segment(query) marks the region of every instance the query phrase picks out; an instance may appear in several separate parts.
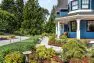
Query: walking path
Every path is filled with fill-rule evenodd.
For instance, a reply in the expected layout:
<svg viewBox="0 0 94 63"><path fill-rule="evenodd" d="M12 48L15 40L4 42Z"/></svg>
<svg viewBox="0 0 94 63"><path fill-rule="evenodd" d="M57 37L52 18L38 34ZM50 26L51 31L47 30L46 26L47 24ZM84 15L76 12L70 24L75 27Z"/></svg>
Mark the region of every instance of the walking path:
<svg viewBox="0 0 94 63"><path fill-rule="evenodd" d="M15 39L5 40L1 40L0 42L0 46L6 45L12 43L19 42L23 40L29 39L29 37L21 36L16 36L16 38Z"/></svg>
<svg viewBox="0 0 94 63"><path fill-rule="evenodd" d="M62 52L62 48L60 47L49 45L48 44L49 38L48 37L44 37L39 45L36 46L45 45L46 48L53 48L57 53L61 53Z"/></svg>

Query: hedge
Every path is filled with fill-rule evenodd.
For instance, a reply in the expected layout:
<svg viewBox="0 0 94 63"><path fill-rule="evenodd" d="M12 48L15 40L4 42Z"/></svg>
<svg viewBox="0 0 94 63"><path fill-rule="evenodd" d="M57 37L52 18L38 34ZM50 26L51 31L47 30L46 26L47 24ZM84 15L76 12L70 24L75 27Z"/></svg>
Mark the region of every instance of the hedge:
<svg viewBox="0 0 94 63"><path fill-rule="evenodd" d="M34 48L38 40L39 36L34 36L36 37L31 37L30 39L20 42L12 43L8 45L1 46L0 49L0 63L3 63L5 55L11 52L17 51L24 52L22 51L34 50Z"/></svg>

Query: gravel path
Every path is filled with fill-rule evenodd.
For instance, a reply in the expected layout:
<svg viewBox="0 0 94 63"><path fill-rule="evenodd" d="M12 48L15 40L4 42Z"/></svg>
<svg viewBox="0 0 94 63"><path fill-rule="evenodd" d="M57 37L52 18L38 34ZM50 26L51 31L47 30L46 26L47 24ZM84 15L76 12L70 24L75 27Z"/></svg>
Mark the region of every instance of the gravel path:
<svg viewBox="0 0 94 63"><path fill-rule="evenodd" d="M61 53L62 52L62 48L60 47L49 45L48 46L48 42L49 38L48 37L44 37L42 41L40 42L42 43L36 46L45 45L47 49L48 48L53 48L57 53Z"/></svg>
<svg viewBox="0 0 94 63"><path fill-rule="evenodd" d="M1 40L0 42L0 46L6 45L12 43L18 42L24 40L29 39L29 37L22 36L20 37L21 36L16 36L16 38L15 39L7 40Z"/></svg>

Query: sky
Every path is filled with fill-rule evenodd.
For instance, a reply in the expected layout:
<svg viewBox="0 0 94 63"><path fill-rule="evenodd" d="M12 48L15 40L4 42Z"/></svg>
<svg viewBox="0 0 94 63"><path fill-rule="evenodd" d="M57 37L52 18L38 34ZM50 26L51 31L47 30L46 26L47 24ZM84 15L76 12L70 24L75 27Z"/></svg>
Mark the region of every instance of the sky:
<svg viewBox="0 0 94 63"><path fill-rule="evenodd" d="M49 10L49 12L51 12L53 5L57 5L57 0L39 0L39 4L40 6ZM1 2L3 0L0 0L0 4ZM26 2L28 0L23 0Z"/></svg>
<svg viewBox="0 0 94 63"><path fill-rule="evenodd" d="M57 5L57 0L40 0L38 1L40 6L49 10L49 12L51 12L53 5ZM23 0L26 2L28 0Z"/></svg>
<svg viewBox="0 0 94 63"><path fill-rule="evenodd" d="M39 2L40 6L49 10L50 13L53 7L53 5L57 5L57 0L39 0Z"/></svg>

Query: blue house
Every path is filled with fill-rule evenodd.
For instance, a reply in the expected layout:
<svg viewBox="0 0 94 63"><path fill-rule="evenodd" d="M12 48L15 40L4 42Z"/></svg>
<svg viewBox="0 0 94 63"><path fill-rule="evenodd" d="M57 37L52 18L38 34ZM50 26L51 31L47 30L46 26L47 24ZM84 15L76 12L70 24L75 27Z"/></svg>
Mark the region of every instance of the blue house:
<svg viewBox="0 0 94 63"><path fill-rule="evenodd" d="M60 36L61 35L65 32L69 33L68 34L68 37L71 38L84 39L82 38L87 39L94 39L94 0L58 0L58 4L56 9L57 13L56 11L57 15L56 22L56 34L58 39Z"/></svg>

